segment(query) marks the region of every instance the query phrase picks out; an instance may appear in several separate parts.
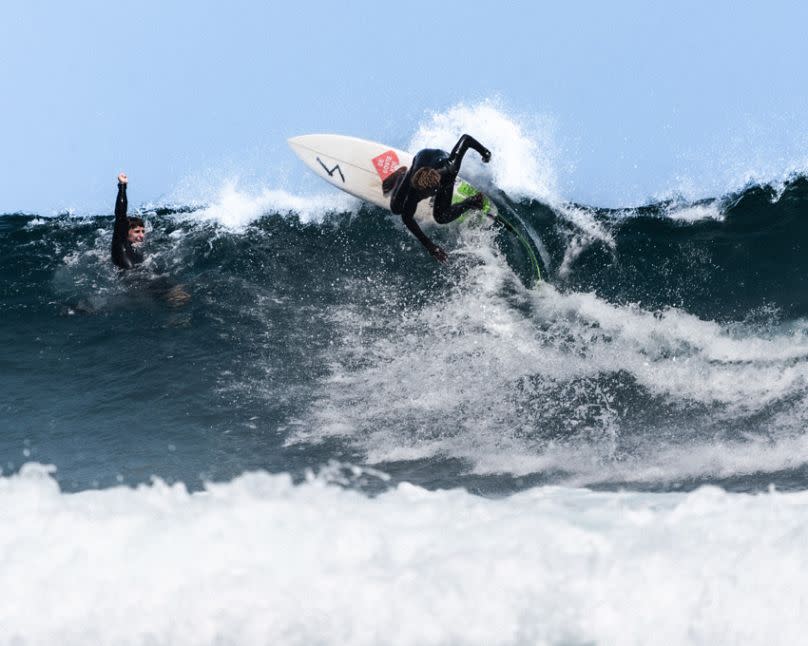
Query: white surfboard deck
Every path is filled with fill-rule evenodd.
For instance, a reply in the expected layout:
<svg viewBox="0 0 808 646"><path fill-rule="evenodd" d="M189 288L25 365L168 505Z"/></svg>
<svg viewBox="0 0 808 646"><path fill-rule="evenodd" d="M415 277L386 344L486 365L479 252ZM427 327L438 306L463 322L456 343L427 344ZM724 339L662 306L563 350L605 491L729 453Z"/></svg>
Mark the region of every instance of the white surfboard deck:
<svg viewBox="0 0 808 646"><path fill-rule="evenodd" d="M310 134L293 137L288 140L290 147L305 164L318 175L337 188L368 202L389 210L391 197L382 194L382 181L401 166L410 166L414 155L383 144L348 136L332 134ZM459 176L455 182L453 202L458 202L480 192ZM485 214L496 215L496 208L487 196L482 210L467 212L479 216L469 218L466 213L458 220L479 221L489 220ZM415 216L420 222L433 222L432 200L424 200L419 203Z"/></svg>

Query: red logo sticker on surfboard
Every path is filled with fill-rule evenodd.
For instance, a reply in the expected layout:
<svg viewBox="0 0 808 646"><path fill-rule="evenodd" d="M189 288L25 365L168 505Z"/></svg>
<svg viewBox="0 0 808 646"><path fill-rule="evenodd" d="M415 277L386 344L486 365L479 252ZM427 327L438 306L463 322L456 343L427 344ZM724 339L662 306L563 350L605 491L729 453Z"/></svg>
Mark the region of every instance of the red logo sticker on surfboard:
<svg viewBox="0 0 808 646"><path fill-rule="evenodd" d="M372 159L374 166L382 181L383 181L395 171L399 167L400 163L396 152L392 150L389 150Z"/></svg>

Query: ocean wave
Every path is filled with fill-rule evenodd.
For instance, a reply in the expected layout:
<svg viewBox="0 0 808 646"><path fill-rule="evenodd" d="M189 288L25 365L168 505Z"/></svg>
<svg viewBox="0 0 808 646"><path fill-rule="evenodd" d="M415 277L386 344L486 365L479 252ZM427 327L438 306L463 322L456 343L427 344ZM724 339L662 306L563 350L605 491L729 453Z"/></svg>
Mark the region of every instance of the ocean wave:
<svg viewBox="0 0 808 646"><path fill-rule="evenodd" d="M519 489L518 479L615 487L639 483L650 488L693 487L706 482L756 490L770 482L801 483L804 466L798 450L808 412L808 302L804 283L808 268L800 250L808 236L802 212L808 196L808 180L797 176L783 189L755 185L738 194L691 206L708 214L703 218L675 216L688 206L668 202L621 211L494 196L501 210L535 235L546 283L536 285L530 259L519 241L500 227L430 227L427 232L451 253L448 267L436 265L394 216L369 205L309 200L298 208L282 193L246 197L237 191L204 210L190 205L149 207L146 267L122 278L109 262L112 218L12 216L0 219L3 332L15 359L7 373L21 396L44 389L60 373L63 355L83 366L84 382L71 378L62 385L82 384L82 397L58 398L59 417L85 419L79 402L104 397L91 384L111 379L115 369L81 348L101 346L111 356L118 352L114 334L129 334L130 326L147 331L153 344L174 358L179 343L201 368L189 378L185 363L160 364L141 385L148 392L165 392L190 379L199 385L176 402L160 399L155 411L177 424L177 406L207 411L215 428L230 428L230 407L215 403L234 396L261 420L253 431L270 433L272 450L257 454L292 461L335 449L406 479L428 464L416 480L430 486L447 482L499 492ZM183 286L192 298L183 315L161 298L174 285ZM29 359L44 351L43 344L60 352L41 376ZM156 473L178 468L161 458ZM174 337L174 329L193 329L189 337ZM38 330L20 342L20 330ZM700 454L686 461L688 446ZM750 461L735 459L747 449Z"/></svg>

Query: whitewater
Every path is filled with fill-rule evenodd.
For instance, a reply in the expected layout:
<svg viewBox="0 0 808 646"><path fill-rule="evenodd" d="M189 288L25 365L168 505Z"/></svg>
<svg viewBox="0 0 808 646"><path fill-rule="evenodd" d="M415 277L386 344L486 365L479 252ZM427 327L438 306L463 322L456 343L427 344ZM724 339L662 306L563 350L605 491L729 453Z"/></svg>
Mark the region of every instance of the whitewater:
<svg viewBox="0 0 808 646"><path fill-rule="evenodd" d="M235 179L199 191L190 180L159 204L144 203L138 210L148 221L147 266L122 279L109 263L110 214L10 214L0 217L0 578L0 644L234 644L630 644L799 643L808 593L800 568L808 558L808 438L808 265L802 255L808 240L808 178L799 168L766 179L743 175L720 195L685 194L677 188L642 205L606 209L565 200L549 126L484 102L429 116L402 147L451 146L462 132L473 132L494 154L489 168L470 156L463 173L484 187L534 242L546 281L537 284L522 245L497 228L443 227L428 231L451 254L448 268L435 264L394 217L324 186L304 195L281 185L247 191ZM179 284L191 295L186 304L165 297ZM139 203L133 177L129 205Z"/></svg>
<svg viewBox="0 0 808 646"><path fill-rule="evenodd" d="M161 483L63 495L45 469L32 466L0 483L4 532L0 537L3 589L15 591L0 608L5 643L227 644L310 643L394 644L499 643L800 643L807 589L804 576L808 494L730 494L709 486L688 494L600 493L582 489L539 487L495 501L458 489L431 492L405 483L373 499L314 477L295 486L287 476L252 473L190 495L184 486Z"/></svg>

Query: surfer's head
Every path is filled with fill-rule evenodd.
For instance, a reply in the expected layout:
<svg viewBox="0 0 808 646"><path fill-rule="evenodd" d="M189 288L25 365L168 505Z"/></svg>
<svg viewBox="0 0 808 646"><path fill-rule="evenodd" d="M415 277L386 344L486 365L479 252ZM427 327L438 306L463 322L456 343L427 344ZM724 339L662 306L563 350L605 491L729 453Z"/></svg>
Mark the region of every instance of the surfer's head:
<svg viewBox="0 0 808 646"><path fill-rule="evenodd" d="M128 220L129 229L127 238L130 243L135 244L143 242L145 235L145 225L143 220L138 217L129 217Z"/></svg>
<svg viewBox="0 0 808 646"><path fill-rule="evenodd" d="M439 189L441 177L439 172L432 168L425 167L417 170L413 175L410 181L412 187L420 191L429 191Z"/></svg>

